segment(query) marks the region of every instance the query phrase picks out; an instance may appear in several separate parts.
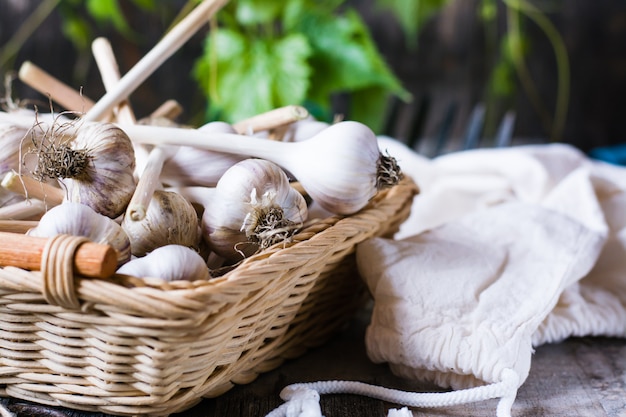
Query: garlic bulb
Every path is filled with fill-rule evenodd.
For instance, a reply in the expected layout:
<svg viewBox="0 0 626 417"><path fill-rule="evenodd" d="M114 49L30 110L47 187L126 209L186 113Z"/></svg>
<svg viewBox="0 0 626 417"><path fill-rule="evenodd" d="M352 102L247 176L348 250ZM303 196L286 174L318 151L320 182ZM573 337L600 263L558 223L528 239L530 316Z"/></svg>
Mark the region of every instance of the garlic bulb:
<svg viewBox="0 0 626 417"><path fill-rule="evenodd" d="M227 169L236 163L247 157L225 153L199 149L187 146L177 146L175 151L166 159L161 172L161 181L172 186L214 186ZM230 124L218 121L206 124L198 128L197 130L209 133L230 133L235 134L236 132Z"/></svg>
<svg viewBox="0 0 626 417"><path fill-rule="evenodd" d="M93 242L111 245L118 254L118 266L130 260L130 240L120 225L110 218L96 212L88 206L78 203L67 202L49 209L41 218L37 226L26 233L31 236L44 237L51 237L61 234L66 234L86 237Z"/></svg>
<svg viewBox="0 0 626 417"><path fill-rule="evenodd" d="M214 133L208 134L192 129L182 129L146 126L125 126L125 130L135 142L161 145L175 142L183 145L262 158L277 164L294 175L312 199L328 210L336 214L351 214L363 208L380 189L396 184L402 176L394 158L379 151L377 138L373 131L364 124L353 121L343 121L331 125L308 140L297 142L283 142L264 140L254 140L250 137L239 135Z"/></svg>
<svg viewBox="0 0 626 417"><path fill-rule="evenodd" d="M134 256L143 256L159 247L171 244L176 244L189 247L196 248L200 239L199 222L195 209L186 199L177 193L160 190L156 190L148 206L145 216L142 220L137 221L128 216L124 216L122 227L130 238L131 252Z"/></svg>
<svg viewBox="0 0 626 417"><path fill-rule="evenodd" d="M118 269L117 273L139 277L152 277L164 279L169 282L176 280L206 280L210 279L210 274L209 269L201 256L195 251L185 246L171 244L156 249L142 257L136 258L127 263Z"/></svg>
<svg viewBox="0 0 626 417"><path fill-rule="evenodd" d="M305 198L290 186L287 176L281 168L269 161L257 159L247 159L232 166L220 179L215 188L213 197L206 204L202 219L203 237L214 252L230 261L238 260L272 244L287 240L292 236L307 218L307 208Z"/></svg>
<svg viewBox="0 0 626 417"><path fill-rule="evenodd" d="M97 212L112 218L120 216L124 211L134 191L136 185L133 174L135 166L133 145L127 135L121 129L110 123L94 123L80 126L73 140L69 143L61 138L49 137L47 141L43 141L38 152L39 164L33 175L41 179L57 178L66 190L66 200L87 205Z"/></svg>

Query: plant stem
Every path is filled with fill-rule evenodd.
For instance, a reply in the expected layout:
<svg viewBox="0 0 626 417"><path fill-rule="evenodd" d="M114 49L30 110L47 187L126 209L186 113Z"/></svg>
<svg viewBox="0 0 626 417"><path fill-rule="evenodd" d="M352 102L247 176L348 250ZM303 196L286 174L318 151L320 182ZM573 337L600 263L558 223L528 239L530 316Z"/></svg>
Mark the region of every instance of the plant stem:
<svg viewBox="0 0 626 417"><path fill-rule="evenodd" d="M558 79L557 84L557 95L554 119L551 132L551 140L556 141L561 140L565 125L568 109L569 100L570 70L568 54L564 41L555 27L545 15L537 8L526 0L503 0L507 5L523 12L539 26L545 34L552 45L555 55Z"/></svg>

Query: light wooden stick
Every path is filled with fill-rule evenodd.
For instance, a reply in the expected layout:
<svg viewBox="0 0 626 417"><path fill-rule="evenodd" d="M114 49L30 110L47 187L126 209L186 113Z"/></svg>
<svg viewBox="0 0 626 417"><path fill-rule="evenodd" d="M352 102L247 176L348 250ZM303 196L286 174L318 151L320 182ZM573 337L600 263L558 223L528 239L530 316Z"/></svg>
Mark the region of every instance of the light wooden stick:
<svg viewBox="0 0 626 417"><path fill-rule="evenodd" d="M39 222L34 220L0 220L0 231L2 232L19 233L24 234L33 228L37 226Z"/></svg>
<svg viewBox="0 0 626 417"><path fill-rule="evenodd" d="M21 81L43 94L48 96L54 101L58 103L66 109L71 111L84 112L91 108L94 104L93 100L88 98L49 74L30 61L26 61L21 65L18 76Z"/></svg>
<svg viewBox="0 0 626 417"><path fill-rule="evenodd" d="M64 193L61 189L45 183L40 182L31 177L20 175L14 171L10 171L5 176L0 184L3 188L22 195L28 198L35 198L44 201L50 205L55 206L62 203L64 197Z"/></svg>
<svg viewBox="0 0 626 417"><path fill-rule="evenodd" d="M247 134L249 135L261 131L268 130L287 125L296 121L304 119L309 116L309 112L302 106L291 105L283 107L277 108L264 113L259 114L238 122L233 125L233 127L239 134Z"/></svg>
<svg viewBox="0 0 626 417"><path fill-rule="evenodd" d="M106 91L110 91L114 89L121 77L118 65L110 42L106 38L98 37L92 43L92 52L97 65ZM121 123L132 124L136 123L136 118L127 99L117 105L114 113L117 117L117 121Z"/></svg>
<svg viewBox="0 0 626 417"><path fill-rule="evenodd" d="M125 99L165 61L172 55L218 11L229 0L204 0L193 10L167 33L158 43L123 76L113 90L109 91L97 101L83 118L88 121L94 121L99 119L110 111L116 105Z"/></svg>
<svg viewBox="0 0 626 417"><path fill-rule="evenodd" d="M29 270L40 270L43 252L49 238L35 237L14 233L0 232L0 265L17 267ZM90 277L106 278L114 275L117 265L117 255L112 246L99 244L91 242L85 242L78 247L74 255L74 272L78 275Z"/></svg>

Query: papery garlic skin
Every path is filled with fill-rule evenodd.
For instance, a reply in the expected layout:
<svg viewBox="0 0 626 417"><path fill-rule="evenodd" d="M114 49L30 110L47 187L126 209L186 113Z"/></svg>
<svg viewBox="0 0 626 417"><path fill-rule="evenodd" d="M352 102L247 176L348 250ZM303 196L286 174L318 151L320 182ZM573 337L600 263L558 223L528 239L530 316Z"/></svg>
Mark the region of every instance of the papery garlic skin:
<svg viewBox="0 0 626 417"><path fill-rule="evenodd" d="M127 263L117 270L117 274L122 274L145 278L151 277L164 279L169 282L177 280L208 280L211 278L209 269L206 264L203 258L194 250L185 246L171 244L156 249L142 257L136 258Z"/></svg>
<svg viewBox="0 0 626 417"><path fill-rule="evenodd" d="M129 238L120 225L110 218L96 212L88 206L79 203L67 202L49 209L41 218L37 226L26 233L31 236L42 237L52 237L61 234L66 234L85 237L96 243L111 245L116 250L119 266L131 259Z"/></svg>
<svg viewBox="0 0 626 417"><path fill-rule="evenodd" d="M162 182L172 186L204 186L213 187L226 170L236 163L247 157L220 152L204 150L186 146L177 146L175 147L169 147L171 154L164 163L161 175ZM198 128L198 130L209 133L236 133L233 127L228 123L216 121L208 123Z"/></svg>
<svg viewBox="0 0 626 417"><path fill-rule="evenodd" d="M84 125L80 127L76 136L71 143L71 148L75 150L86 150L89 161L83 172L74 178L62 178L58 179L66 190L66 200L85 204L100 213L111 218L116 218L124 212L132 196L136 186L136 182L134 177L135 161L133 145L127 135L120 129L111 123L97 123Z"/></svg>
<svg viewBox="0 0 626 417"><path fill-rule="evenodd" d="M156 190L148 206L145 217L140 221L133 220L128 216L124 216L122 227L129 237L131 246L131 253L135 256L141 257L159 247L171 244L176 244L193 248L197 248L200 238L200 231L199 222L194 206L182 196L174 192Z"/></svg>
<svg viewBox="0 0 626 417"><path fill-rule="evenodd" d="M202 221L202 229L203 237L214 252L230 261L238 260L250 255L278 239L288 239L307 218L307 206L304 197L290 186L287 176L280 167L269 161L258 159L247 159L232 166L220 179L215 188L213 198L206 203ZM280 217L283 223L274 230L261 231L268 215Z"/></svg>
<svg viewBox="0 0 626 417"><path fill-rule="evenodd" d="M28 137L28 129L10 124L6 123L0 123L0 175L3 175L13 170L18 171L22 161L23 156L28 148L30 144Z"/></svg>

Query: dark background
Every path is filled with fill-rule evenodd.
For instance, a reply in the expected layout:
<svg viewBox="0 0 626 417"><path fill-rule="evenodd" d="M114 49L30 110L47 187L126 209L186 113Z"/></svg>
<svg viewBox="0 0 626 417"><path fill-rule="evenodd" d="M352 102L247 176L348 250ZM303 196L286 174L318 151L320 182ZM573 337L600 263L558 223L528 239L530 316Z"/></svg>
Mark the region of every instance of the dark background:
<svg viewBox="0 0 626 417"><path fill-rule="evenodd" d="M409 47L404 34L392 16L375 8L372 0L352 0L347 3L358 8L371 28L372 34L383 55L415 99L408 111L417 112L421 99L428 98L428 113L419 135L425 137L435 137L445 111L452 106L457 110L451 126L453 136L462 135L473 106L485 99L486 84L495 59L486 48L485 28L477 16L478 0L456 0L425 24L420 32L416 48ZM594 147L626 142L626 3L622 0L555 0L532 2L544 5L548 16L560 32L568 49L571 72L570 97L565 129L560 141L571 143L586 151ZM95 64L89 56L79 56L74 48L61 33L59 16L52 13L36 31L20 51L10 68L0 68L0 73L18 69L22 62L30 60L57 78L76 88L82 87L86 96L97 100L104 92ZM202 52L201 42L206 32L200 32L150 77L130 98L137 117L146 116L167 99L175 99L184 106L183 121L195 120L203 112L205 100L189 74L195 60ZM185 1L160 2L163 12L149 14L139 13L130 2L124 2L126 17L140 37L131 41L104 27L98 34L109 38L114 47L122 72L128 71L156 42ZM553 50L543 32L531 22L527 22L524 29L529 41L527 63L546 109L554 113L557 76ZM517 115L514 136L519 138L544 140L551 136L522 89L518 88L515 95L500 106L499 113L513 109ZM0 44L4 44L39 1L35 0L0 0ZM13 96L19 98L43 98L19 81L13 84ZM388 132L401 139L409 133L400 125ZM504 32L504 13L499 10L499 32ZM349 112L342 101L338 100L338 111ZM410 120L414 114L407 113L404 120Z"/></svg>

